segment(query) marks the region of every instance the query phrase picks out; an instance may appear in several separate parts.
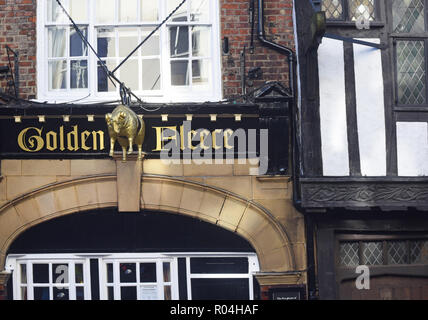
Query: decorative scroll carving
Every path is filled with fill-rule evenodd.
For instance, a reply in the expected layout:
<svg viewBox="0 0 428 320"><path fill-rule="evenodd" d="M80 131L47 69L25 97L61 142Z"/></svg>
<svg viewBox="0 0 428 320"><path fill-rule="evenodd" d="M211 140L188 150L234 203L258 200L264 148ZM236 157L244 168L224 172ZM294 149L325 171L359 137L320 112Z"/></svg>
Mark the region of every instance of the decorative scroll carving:
<svg viewBox="0 0 428 320"><path fill-rule="evenodd" d="M400 184L396 183L380 183L372 182L363 184L362 182L334 183L330 182L326 183L318 183L302 183L302 200L305 207L324 207L363 206L398 206L402 207L419 206L428 206L428 183L420 183L404 182Z"/></svg>

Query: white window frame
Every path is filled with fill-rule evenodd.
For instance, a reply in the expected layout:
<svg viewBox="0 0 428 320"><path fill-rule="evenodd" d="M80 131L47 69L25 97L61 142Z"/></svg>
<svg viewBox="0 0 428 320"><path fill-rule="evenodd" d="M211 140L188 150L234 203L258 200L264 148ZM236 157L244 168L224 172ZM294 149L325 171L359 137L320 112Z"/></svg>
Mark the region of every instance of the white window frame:
<svg viewBox="0 0 428 320"><path fill-rule="evenodd" d="M12 281L13 279L13 300L22 300L21 291L21 287L27 287L27 300L34 300L34 287L45 287L49 288L50 300L53 300L53 287L69 287L69 300L76 300L76 287L84 287L84 300L91 300L90 262L88 258L80 257L75 255L59 254L49 255L51 254L32 254L30 255L9 255L6 262L6 270L13 272ZM52 277L52 264L63 264L74 265L68 269L68 284L53 284ZM49 283L37 284L33 284L33 277L32 268L34 264L49 264ZM83 273L84 281L83 285L75 283L75 264L83 264ZM22 284L20 268L24 263L26 266L26 271L27 281L26 285ZM52 258L54 255L55 259Z"/></svg>
<svg viewBox="0 0 428 320"><path fill-rule="evenodd" d="M32 286L30 286L30 280L32 283L32 274L29 268L29 264L46 263L53 264L70 263L83 263L84 269L84 290L85 300L91 300L90 259L99 259L99 284L100 300L107 300L108 297L107 286L113 286L115 291L114 295L117 301L120 296L120 286L128 286L114 280L120 279L119 268L119 263L145 263L156 262L157 266L157 281L158 297L163 297L163 285L164 287L162 264L164 262L170 262L170 271L171 281L165 284L171 286L171 300L179 300L178 273L178 258L186 258L187 299L192 301L192 293L191 280L204 278L219 279L248 279L249 287L249 300L254 300L254 275L260 271L259 262L256 253L230 252L221 252L217 253L207 252L196 253L192 252L174 252L170 253L113 253L53 254L11 254L6 257L6 271L12 272L13 288L13 300L21 300L21 284L19 264L27 263L27 294L28 300L33 300L33 295ZM190 258L229 258L234 258L239 257L248 258L248 273L209 273L199 274L191 272L190 263ZM107 283L107 263L114 263L114 279L113 283ZM69 278L70 284L70 289L75 288L75 283L74 268L70 268ZM75 295L69 290L69 300L75 299ZM130 283L129 286L140 286L137 277L137 285ZM137 299L140 294L140 289L137 292ZM51 277L51 271L48 276Z"/></svg>
<svg viewBox="0 0 428 320"><path fill-rule="evenodd" d="M143 96L141 92L136 93L144 102L153 103L184 102L195 102L218 101L222 100L221 54L219 0L209 0L211 23L206 25L211 25L211 72L212 76L210 85L203 90L192 91L188 86L171 86L168 34L167 30L168 26L183 24L192 25L191 21L184 23L168 21L161 29L165 31L160 33L160 43L162 90L162 94L154 92ZM48 76L48 58L47 24L47 0L39 0L37 4L37 97L36 101L56 103L72 102L85 103L98 103L120 99L119 93L97 92L97 58L88 47L88 89L76 89L68 91L49 91ZM103 24L95 24L95 0L88 0L89 4L88 15L88 40L96 50L96 26L107 26ZM160 21L169 14L164 0L160 0ZM138 26L135 24L121 23L120 26ZM119 25L113 23L108 25L113 27ZM189 5L188 1L183 5ZM139 23L138 27L144 25ZM195 25L204 25L199 23Z"/></svg>

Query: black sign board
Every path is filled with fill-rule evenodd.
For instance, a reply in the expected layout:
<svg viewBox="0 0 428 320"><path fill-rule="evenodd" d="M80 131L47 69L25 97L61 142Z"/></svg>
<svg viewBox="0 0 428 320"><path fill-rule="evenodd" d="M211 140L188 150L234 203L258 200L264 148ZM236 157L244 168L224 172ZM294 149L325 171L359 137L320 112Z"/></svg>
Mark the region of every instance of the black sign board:
<svg viewBox="0 0 428 320"><path fill-rule="evenodd" d="M96 117L90 122L86 116L76 117L70 117L69 121L64 121L63 117L46 117L42 123L37 117L27 118L22 118L21 122L17 122L12 118L0 120L0 158L63 158L108 157L110 146L110 140L105 120L103 116ZM237 155L244 150L248 153L258 153L260 142L260 125L257 117L244 118L240 121L235 121L234 117L224 118L219 118L215 121L211 121L210 116L195 118L189 121L182 117L171 117L166 121L162 121L161 115L154 117L143 118L146 126L145 140L143 146L143 151L151 158L159 157L161 152L168 143L174 143L181 154L188 152L196 152L198 147L204 152L209 149L214 154L215 150L232 150ZM237 147L238 139L233 135L239 133L244 133L247 139L245 149ZM252 134L256 136L257 148L248 148L249 138ZM121 152L120 146L116 142L115 151Z"/></svg>

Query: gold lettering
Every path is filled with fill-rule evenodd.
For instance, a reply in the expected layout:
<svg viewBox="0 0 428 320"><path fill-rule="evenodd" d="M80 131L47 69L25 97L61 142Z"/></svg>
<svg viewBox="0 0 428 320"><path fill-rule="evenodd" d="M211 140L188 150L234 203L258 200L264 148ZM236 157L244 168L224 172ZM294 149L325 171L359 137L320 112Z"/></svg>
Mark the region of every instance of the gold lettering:
<svg viewBox="0 0 428 320"><path fill-rule="evenodd" d="M93 141L93 148L94 150L98 150L98 142L97 138L99 135L99 142L100 150L104 150L105 149L104 136L104 132L100 130L98 131L92 131Z"/></svg>
<svg viewBox="0 0 428 320"><path fill-rule="evenodd" d="M221 149L221 146L218 146L217 143L217 133L222 133L222 130L221 129L217 129L213 131L212 136L212 142L213 142L212 144L214 149L216 150Z"/></svg>
<svg viewBox="0 0 428 320"><path fill-rule="evenodd" d="M18 144L21 149L28 152L37 152L41 150L44 146L44 141L41 135L43 128L39 129L34 127L30 127L21 131L19 135L18 136ZM35 130L36 131L38 135L34 135L30 137L27 139L26 136L27 132L31 130ZM29 146L27 144L27 140L28 140Z"/></svg>
<svg viewBox="0 0 428 320"><path fill-rule="evenodd" d="M91 134L90 132L86 130L81 133L81 147L82 149L87 151L91 149L90 147L86 146L86 141Z"/></svg>
<svg viewBox="0 0 428 320"><path fill-rule="evenodd" d="M67 134L67 149L70 151L77 151L79 150L78 133L78 126L76 125L72 127L75 128ZM74 145L72 144L72 140L74 140Z"/></svg>
<svg viewBox="0 0 428 320"><path fill-rule="evenodd" d="M57 133L53 131L49 131L46 135L46 148L50 151L54 151L56 150L58 146L57 145Z"/></svg>
<svg viewBox="0 0 428 320"><path fill-rule="evenodd" d="M224 144L226 149L233 149L233 145L231 146L229 142L230 138L233 134L234 133L233 130L229 129L225 129L227 130L224 130Z"/></svg>
<svg viewBox="0 0 428 320"><path fill-rule="evenodd" d="M177 144L178 142L177 135L176 126L172 126L168 127L153 127L156 131L156 149L153 149L153 151L168 151L164 149L164 142L170 140L175 140ZM164 131L168 129L173 131L176 133L175 136L164 137Z"/></svg>
<svg viewBox="0 0 428 320"><path fill-rule="evenodd" d="M64 128L62 125L60 128L60 149L61 151L65 151L64 142Z"/></svg>

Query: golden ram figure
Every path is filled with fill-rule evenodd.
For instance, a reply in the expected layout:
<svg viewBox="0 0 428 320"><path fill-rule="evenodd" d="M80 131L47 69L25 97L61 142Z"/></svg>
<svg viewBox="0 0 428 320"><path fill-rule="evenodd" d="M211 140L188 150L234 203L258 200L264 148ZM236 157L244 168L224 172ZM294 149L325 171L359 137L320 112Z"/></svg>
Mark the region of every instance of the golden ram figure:
<svg viewBox="0 0 428 320"><path fill-rule="evenodd" d="M142 146L144 141L145 133L145 124L142 118L141 118L133 111L128 107L124 105L119 105L110 113L105 116L110 138L110 156L114 156L114 147L116 140L117 140L122 148L123 157L123 161L126 161L126 151L128 148L128 154L133 153L133 145L136 144L138 148L138 160L142 160L143 158Z"/></svg>

